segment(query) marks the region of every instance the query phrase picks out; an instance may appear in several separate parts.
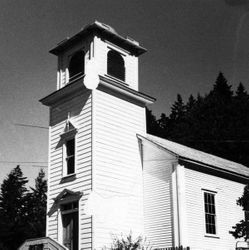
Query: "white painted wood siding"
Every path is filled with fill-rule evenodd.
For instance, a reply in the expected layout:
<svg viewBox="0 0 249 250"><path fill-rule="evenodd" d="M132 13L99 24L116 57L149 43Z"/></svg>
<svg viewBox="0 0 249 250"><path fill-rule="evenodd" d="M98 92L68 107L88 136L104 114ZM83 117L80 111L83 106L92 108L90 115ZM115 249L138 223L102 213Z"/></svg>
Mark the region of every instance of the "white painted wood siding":
<svg viewBox="0 0 249 250"><path fill-rule="evenodd" d="M229 232L235 224L243 218L243 210L236 204L236 200L242 195L244 186L243 184L222 178L210 175L189 169L185 169L186 196L187 220L187 232L189 245L191 250L234 250L235 248L236 241ZM202 188L212 191L217 192L215 196L215 200L217 211L217 238L213 238L205 236L204 200Z"/></svg>
<svg viewBox="0 0 249 250"><path fill-rule="evenodd" d="M126 81L130 88L134 89L138 91L138 57L128 54L124 59L125 61L126 80Z"/></svg>
<svg viewBox="0 0 249 250"><path fill-rule="evenodd" d="M94 58L97 65L97 71L100 75L104 75L107 74L107 52L108 52L107 48L106 43L99 38L100 37L95 36L94 39L94 44L93 42L94 48Z"/></svg>
<svg viewBox="0 0 249 250"><path fill-rule="evenodd" d="M173 221L172 198L172 180L171 176L174 162L176 161L175 157L149 143L144 141L143 144L143 166L144 188L144 212L145 234L149 242L153 248L159 248L172 247L174 243L173 234L174 236L173 227Z"/></svg>
<svg viewBox="0 0 249 250"><path fill-rule="evenodd" d="M93 217L94 221L94 248L99 249L105 246L110 246L112 239L112 234L116 234L120 236L121 232L125 235L132 231L134 237L138 236L143 234L143 210L142 177L142 169L139 151L138 141L136 135L137 133L141 134L145 134L145 110L144 108L101 91L96 90L93 95L93 123L93 156L94 160L93 169L93 191L103 198L106 205L113 204L113 207L108 211L105 218L99 218ZM115 209L117 209L119 201L125 205L120 208L120 213L115 213Z"/></svg>
<svg viewBox="0 0 249 250"><path fill-rule="evenodd" d="M92 132L92 96L90 91L85 91L87 92L72 96L69 100L62 101L50 109L50 140L49 144L50 156L49 162L50 161L48 181L49 190L48 191L48 210L52 205L55 197L64 189L66 188L73 191L80 191L84 193L80 200L79 205L79 241L81 249L90 249L92 240L92 228L91 217L84 214L84 206L92 187L92 152L91 154L92 146L91 142ZM78 130L76 137L76 164L75 168L76 176L76 180L61 184L60 184L62 176L63 164L62 146L57 146L60 140L60 136L63 132L69 111L71 114L71 121ZM47 224L47 235L53 239L60 240L58 233L58 226L60 217L56 211L52 216L48 217Z"/></svg>

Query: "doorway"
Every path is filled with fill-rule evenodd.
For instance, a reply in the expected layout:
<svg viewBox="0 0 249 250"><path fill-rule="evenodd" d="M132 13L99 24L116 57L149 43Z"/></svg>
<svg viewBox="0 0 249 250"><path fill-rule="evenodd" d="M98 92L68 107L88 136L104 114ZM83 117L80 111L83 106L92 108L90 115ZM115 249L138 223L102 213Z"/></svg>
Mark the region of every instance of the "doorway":
<svg viewBox="0 0 249 250"><path fill-rule="evenodd" d="M63 235L63 245L67 247L70 250L78 250L78 245L79 229L79 225L78 206L78 202L72 202L74 203L69 203L61 206L62 215Z"/></svg>

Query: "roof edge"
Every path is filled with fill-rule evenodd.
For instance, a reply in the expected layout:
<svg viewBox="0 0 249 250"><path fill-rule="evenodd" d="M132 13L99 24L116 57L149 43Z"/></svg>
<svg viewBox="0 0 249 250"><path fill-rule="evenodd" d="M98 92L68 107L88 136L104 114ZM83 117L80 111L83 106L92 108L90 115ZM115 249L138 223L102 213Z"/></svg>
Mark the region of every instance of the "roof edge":
<svg viewBox="0 0 249 250"><path fill-rule="evenodd" d="M129 87L128 86L128 85L120 83L119 81L115 79L115 80L106 76L99 75L100 83L99 81L99 86L103 86L113 90L114 91L119 92L125 95L129 96L134 99L136 99L140 101L145 104L151 104L155 102L156 100L157 99L141 92L135 90Z"/></svg>
<svg viewBox="0 0 249 250"><path fill-rule="evenodd" d="M249 180L249 176L248 175L229 170L213 165L198 161L197 160L186 157L184 157L170 150L156 142L152 140L141 135L137 134L137 138L146 140L147 141L148 141L159 148L170 153L178 158L179 160L192 163L199 165L204 166L208 168L214 169L217 171L235 176L236 177L242 178L246 180ZM162 137L161 139L163 139Z"/></svg>
<svg viewBox="0 0 249 250"><path fill-rule="evenodd" d="M130 38L126 38L120 35L110 26L100 22L96 21L90 24L89 24L82 29L77 33L70 37L63 40L50 50L49 49L49 53L56 55L57 55L64 50L71 44L78 41L86 36L91 34L95 32L93 31L100 32L103 36L107 36L109 40L115 40L116 43L120 43L124 46L129 47L131 51L132 51L138 56L146 52L148 50L147 49L139 45L139 43L134 40Z"/></svg>
<svg viewBox="0 0 249 250"><path fill-rule="evenodd" d="M199 162L199 161L184 157L179 156L179 160L182 161L189 163L192 163L197 165L206 167L206 168L210 169L226 174L231 175L235 177L243 179L248 181L249 180L249 176L237 173L237 172L226 170L228 169L219 168L219 167L208 164L201 162Z"/></svg>
<svg viewBox="0 0 249 250"><path fill-rule="evenodd" d="M149 142L154 145L160 149L161 149L168 152L169 153L174 156L178 158L180 157L178 154L170 150L169 150L153 141L139 134L136 134L136 135L138 139L142 139L143 141L143 139Z"/></svg>

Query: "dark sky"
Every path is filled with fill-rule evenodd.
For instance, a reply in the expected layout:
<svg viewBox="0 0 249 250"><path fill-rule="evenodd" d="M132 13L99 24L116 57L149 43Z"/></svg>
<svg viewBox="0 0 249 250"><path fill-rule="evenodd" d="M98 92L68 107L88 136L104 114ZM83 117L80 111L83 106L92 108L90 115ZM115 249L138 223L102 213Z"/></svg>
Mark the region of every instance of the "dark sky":
<svg viewBox="0 0 249 250"><path fill-rule="evenodd" d="M24 0L20 1L6 0L0 0L0 70L1 80L0 103L0 166L3 175L17 164L3 163L3 161L23 162L47 162L47 130L21 127L13 125L17 123L24 123L44 126L48 126L48 110L37 101L56 89L56 57L47 52L66 37L77 33L81 28L95 20L106 23L114 28L119 34L132 37L149 51L140 57L140 91L144 92L157 98L157 103L150 107L155 114L159 115L163 112L168 113L177 93L181 93L185 101L190 94L206 93L211 89L219 71L223 72L235 91L240 80L249 91L249 2L245 0L122 0L42 0ZM30 164L21 164L25 169L25 173L29 174L39 170ZM45 165L35 163L32 165Z"/></svg>

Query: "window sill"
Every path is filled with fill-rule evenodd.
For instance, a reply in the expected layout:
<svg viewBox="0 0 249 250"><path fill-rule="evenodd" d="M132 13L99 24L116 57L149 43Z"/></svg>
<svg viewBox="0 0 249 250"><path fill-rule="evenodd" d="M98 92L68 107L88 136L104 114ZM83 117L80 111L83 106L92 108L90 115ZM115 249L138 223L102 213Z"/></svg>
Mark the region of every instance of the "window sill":
<svg viewBox="0 0 249 250"><path fill-rule="evenodd" d="M219 239L221 238L217 235L209 234L205 234L204 237L210 238L214 238Z"/></svg>
<svg viewBox="0 0 249 250"><path fill-rule="evenodd" d="M126 82L114 76L107 74L104 75L104 76L116 81L121 84L125 86L129 86Z"/></svg>
<svg viewBox="0 0 249 250"><path fill-rule="evenodd" d="M67 82L64 87L77 81L80 79L84 78L85 76L85 74L81 73L83 74L76 75L78 76L74 78L70 78Z"/></svg>
<svg viewBox="0 0 249 250"><path fill-rule="evenodd" d="M73 181L76 179L76 174L74 174L76 173L72 174L62 177L60 183L61 184Z"/></svg>

